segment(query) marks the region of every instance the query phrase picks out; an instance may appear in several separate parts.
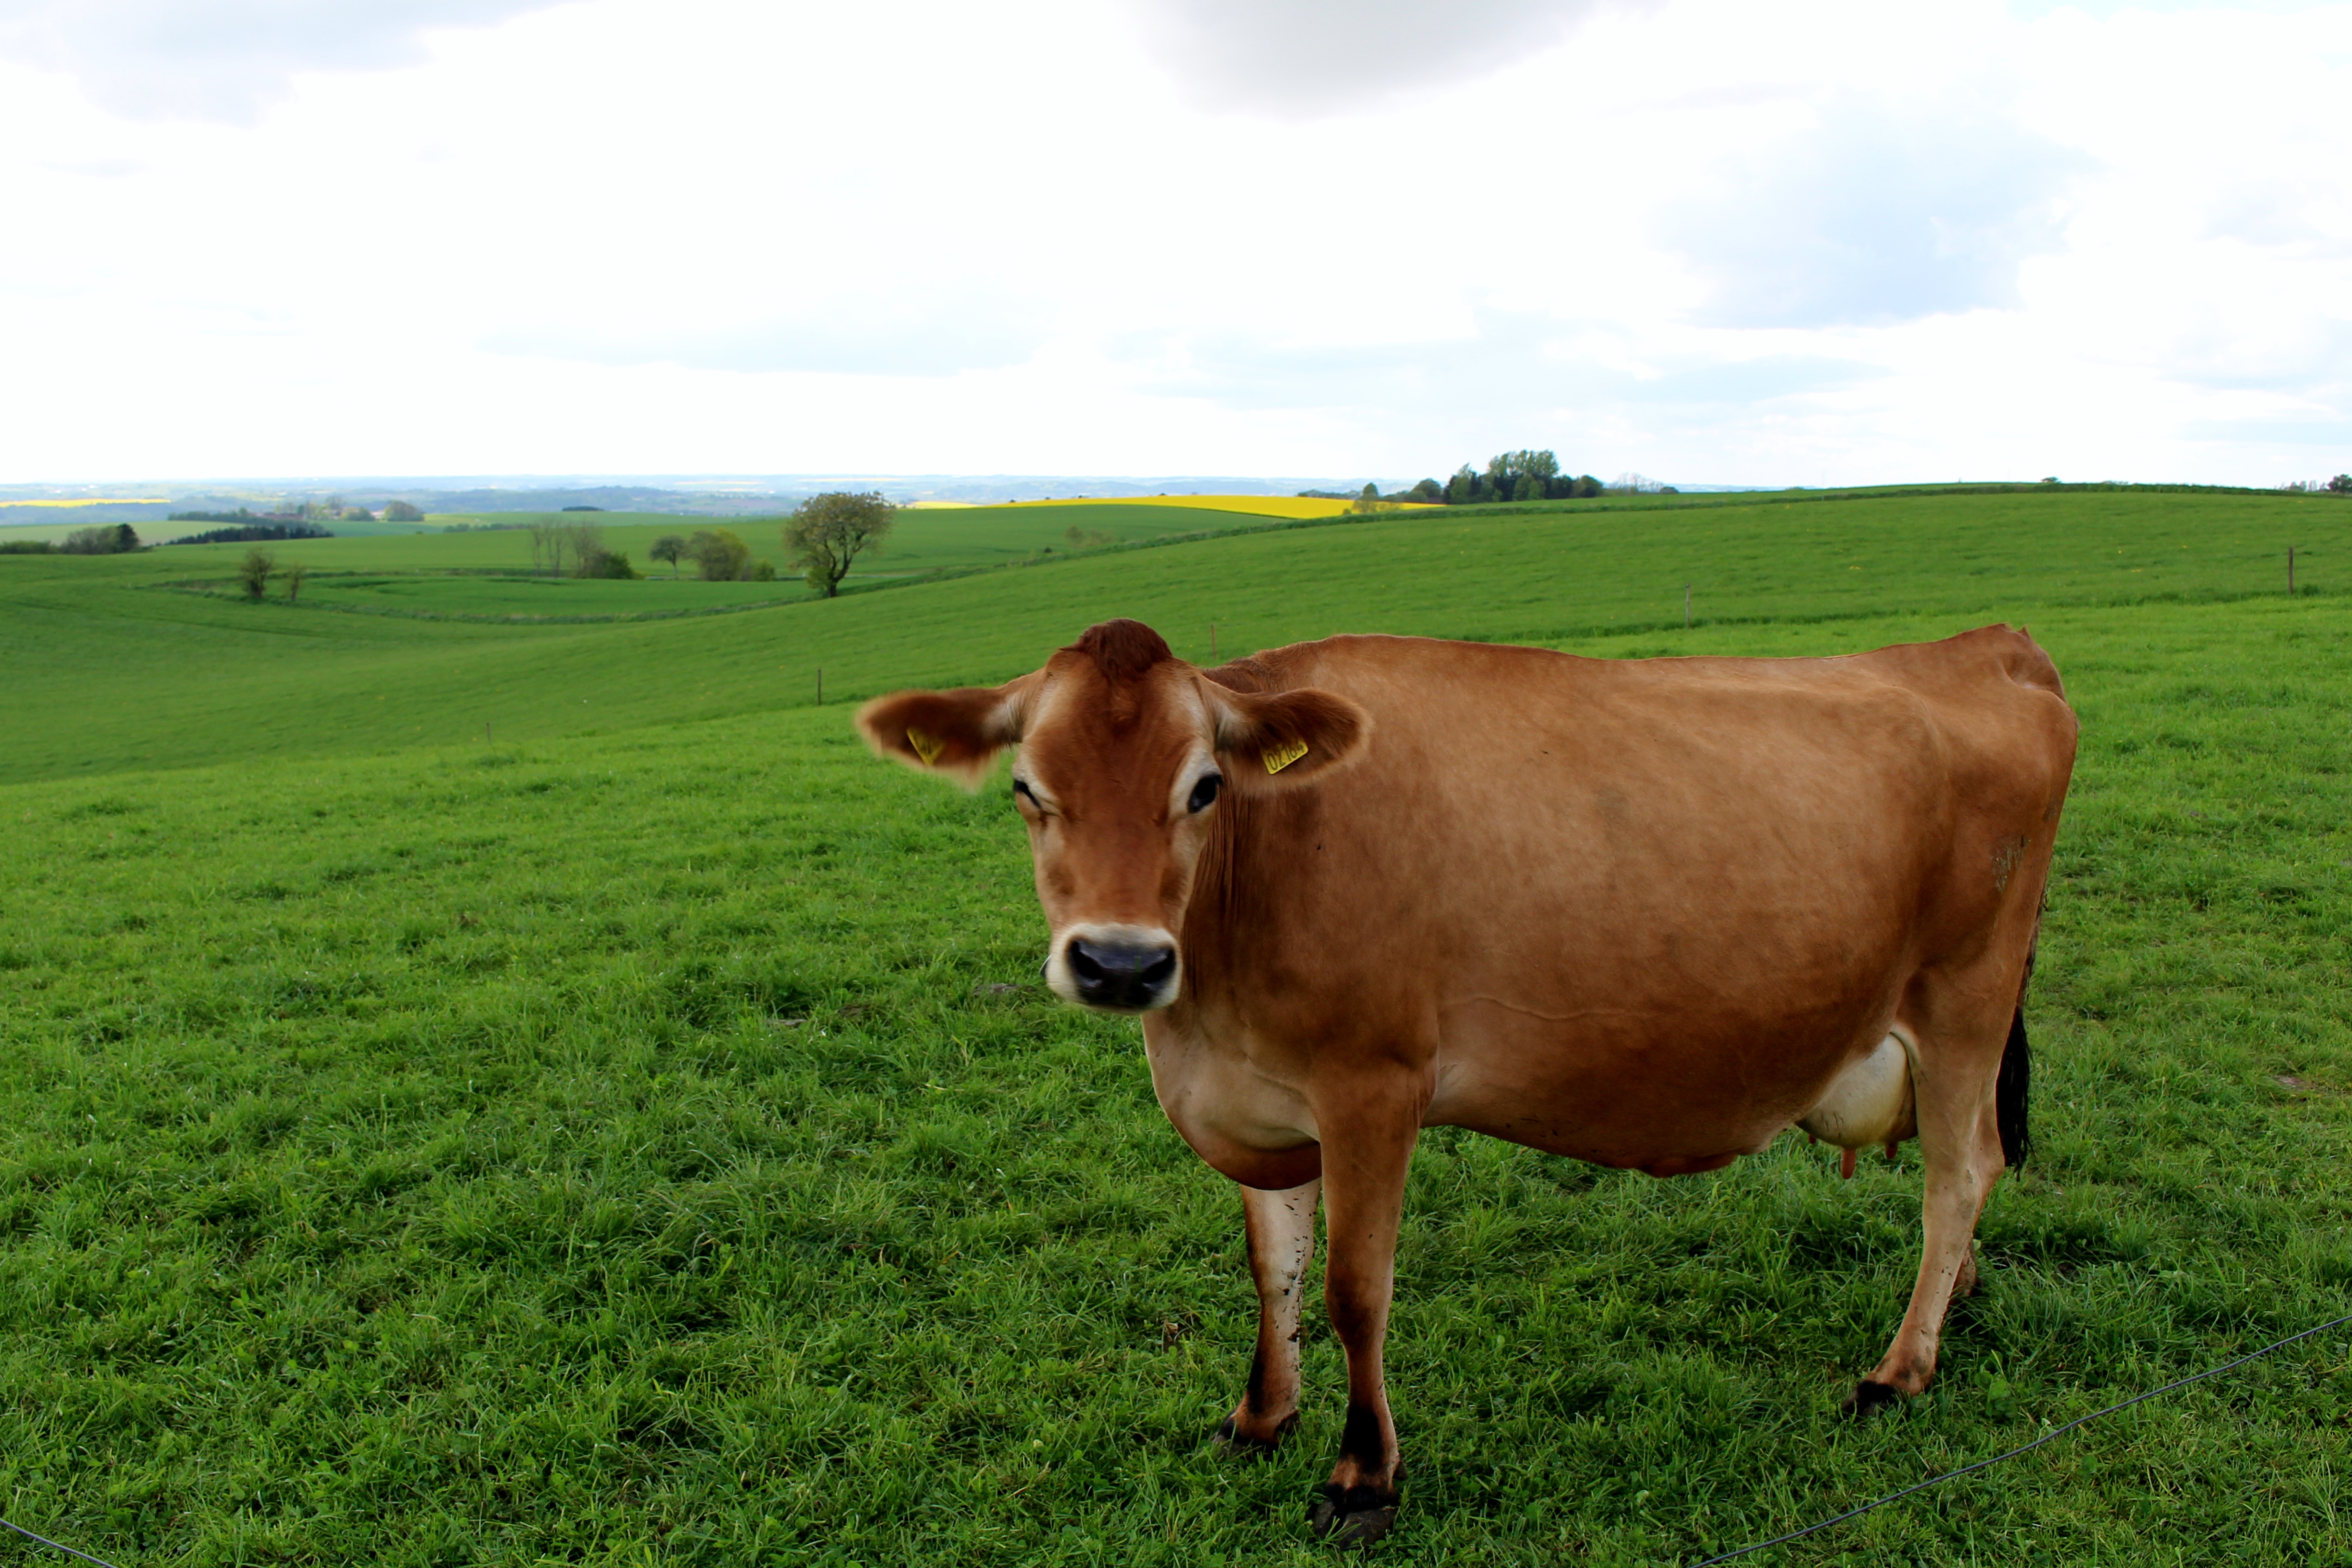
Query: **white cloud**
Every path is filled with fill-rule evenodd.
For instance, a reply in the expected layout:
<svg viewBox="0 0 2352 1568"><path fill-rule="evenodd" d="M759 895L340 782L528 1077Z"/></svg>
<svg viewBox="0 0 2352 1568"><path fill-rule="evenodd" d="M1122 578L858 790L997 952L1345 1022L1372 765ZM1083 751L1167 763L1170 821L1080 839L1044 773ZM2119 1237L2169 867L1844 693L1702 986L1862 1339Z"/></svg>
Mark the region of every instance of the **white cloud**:
<svg viewBox="0 0 2352 1568"><path fill-rule="evenodd" d="M1218 24L1206 0L1141 0L1160 19L1082 0L876 0L856 8L584 0L555 8L404 8L375 44L252 41L252 58L301 58L251 124L144 121L111 111L57 70L0 61L0 201L22 237L0 250L0 479L273 472L957 470L1434 474L1506 446L1552 445L1576 468L1751 482L2061 474L2273 480L2352 468L2352 9L2011 14L1991 0L1920 10L1845 0L1669 0L1641 9L1528 5L1463 13L1462 47L1412 45L1433 9L1279 9L1216 35L1224 66L1167 31ZM134 27L121 60L177 58ZM89 41L85 82L121 63Z"/></svg>
<svg viewBox="0 0 2352 1568"><path fill-rule="evenodd" d="M1289 120L1374 105L1400 90L1479 79L1555 47L1601 3L1596 0L1126 0L1152 51L1198 100L1216 108L1242 108Z"/></svg>
<svg viewBox="0 0 2352 1568"><path fill-rule="evenodd" d="M366 70L415 64L425 58L422 37L429 28L488 26L559 0L0 0L0 57L69 73L79 80L96 101L119 113L143 119L180 117L249 123L268 104L285 97L299 72Z"/></svg>

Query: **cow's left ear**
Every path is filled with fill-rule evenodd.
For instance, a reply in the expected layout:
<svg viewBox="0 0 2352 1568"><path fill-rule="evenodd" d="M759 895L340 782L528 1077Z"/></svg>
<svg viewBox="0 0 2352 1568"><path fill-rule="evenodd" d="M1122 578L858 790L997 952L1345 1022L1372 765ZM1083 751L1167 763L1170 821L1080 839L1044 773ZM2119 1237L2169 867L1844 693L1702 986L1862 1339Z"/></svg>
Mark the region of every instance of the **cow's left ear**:
<svg viewBox="0 0 2352 1568"><path fill-rule="evenodd" d="M1314 688L1270 694L1240 693L1211 683L1206 688L1215 718L1214 745L1249 786L1302 782L1359 756L1367 745L1372 726L1370 713L1349 699Z"/></svg>
<svg viewBox="0 0 2352 1568"><path fill-rule="evenodd" d="M940 691L906 690L876 699L864 705L856 715L857 728L877 753L926 771L949 774L968 788L977 788L985 777L997 752L1020 741L1028 695L1036 679L1031 675L999 688L967 688Z"/></svg>

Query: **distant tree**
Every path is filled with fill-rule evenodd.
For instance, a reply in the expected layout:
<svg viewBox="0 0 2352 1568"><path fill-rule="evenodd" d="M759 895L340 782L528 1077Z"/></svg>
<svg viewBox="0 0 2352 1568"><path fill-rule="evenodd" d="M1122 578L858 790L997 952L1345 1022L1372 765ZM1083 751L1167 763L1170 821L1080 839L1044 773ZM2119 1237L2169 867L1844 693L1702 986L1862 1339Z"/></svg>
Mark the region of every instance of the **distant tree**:
<svg viewBox="0 0 2352 1568"><path fill-rule="evenodd" d="M70 531L58 547L59 552L70 554L107 554L133 552L141 547L139 537L129 523L118 523L89 526Z"/></svg>
<svg viewBox="0 0 2352 1568"><path fill-rule="evenodd" d="M751 569L751 548L730 530L722 528L696 531L687 542L685 555L698 564L700 578L705 581L733 581L744 578Z"/></svg>
<svg viewBox="0 0 2352 1568"><path fill-rule="evenodd" d="M678 563L686 555L687 541L682 535L669 534L657 538L647 551L650 561L671 564L674 579L677 574Z"/></svg>
<svg viewBox="0 0 2352 1568"><path fill-rule="evenodd" d="M602 525L593 522L567 520L560 525L559 533L572 563L572 576L584 578L604 574L599 570L599 563L605 552Z"/></svg>
<svg viewBox="0 0 2352 1568"><path fill-rule="evenodd" d="M553 574L561 574L563 542L563 521L554 516L540 516L531 519L526 525L531 546L534 571L545 570Z"/></svg>
<svg viewBox="0 0 2352 1568"><path fill-rule="evenodd" d="M1446 498L1446 488L1433 478L1426 478L1413 485L1402 499L1426 503L1443 503Z"/></svg>
<svg viewBox="0 0 2352 1568"><path fill-rule="evenodd" d="M1604 489L1602 482L1594 476L1587 474L1579 477L1574 480L1570 493L1579 499L1587 499L1601 496Z"/></svg>
<svg viewBox="0 0 2352 1568"><path fill-rule="evenodd" d="M1349 509L1356 513L1369 513L1376 511L1380 507L1381 500L1377 485L1369 481L1353 499Z"/></svg>
<svg viewBox="0 0 2352 1568"><path fill-rule="evenodd" d="M575 568L575 575L585 578L625 580L635 580L640 575L633 567L625 552L614 552L598 545Z"/></svg>
<svg viewBox="0 0 2352 1568"><path fill-rule="evenodd" d="M2331 493L2341 494L2352 494L2352 473L2337 474L2329 480L2326 488Z"/></svg>
<svg viewBox="0 0 2352 1568"><path fill-rule="evenodd" d="M308 574L307 566L299 562L289 562L280 574L285 582L289 605L298 602L300 590Z"/></svg>
<svg viewBox="0 0 2352 1568"><path fill-rule="evenodd" d="M772 582L777 580L778 574L773 563L765 558L761 558L754 564L749 574L749 580L759 582Z"/></svg>
<svg viewBox="0 0 2352 1568"><path fill-rule="evenodd" d="M421 522L425 515L421 509L407 501L395 500L387 502L383 514L383 521L401 522Z"/></svg>
<svg viewBox="0 0 2352 1568"><path fill-rule="evenodd" d="M864 492L825 492L812 497L797 505L784 527L783 539L791 568L803 573L810 585L825 597L835 596L856 555L868 551L879 554L898 510L877 491Z"/></svg>
<svg viewBox="0 0 2352 1568"><path fill-rule="evenodd" d="M1445 499L1448 504L1454 505L1469 504L1476 500L1479 481L1476 472L1466 463L1460 467L1449 480L1445 488Z"/></svg>
<svg viewBox="0 0 2352 1568"><path fill-rule="evenodd" d="M257 545L250 548L236 569L236 575L249 598L258 602L264 595L267 583L274 568L274 558L269 552Z"/></svg>

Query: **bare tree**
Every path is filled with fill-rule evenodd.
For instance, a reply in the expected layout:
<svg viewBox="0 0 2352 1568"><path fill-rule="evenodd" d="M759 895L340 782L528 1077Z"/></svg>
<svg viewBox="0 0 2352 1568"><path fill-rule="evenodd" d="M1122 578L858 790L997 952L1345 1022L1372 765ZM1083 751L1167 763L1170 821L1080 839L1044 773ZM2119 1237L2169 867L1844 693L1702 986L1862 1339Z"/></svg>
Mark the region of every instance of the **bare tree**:
<svg viewBox="0 0 2352 1568"><path fill-rule="evenodd" d="M547 516L534 517L526 526L531 543L534 572L544 570L553 574L561 575L563 550L563 524L562 519Z"/></svg>
<svg viewBox="0 0 2352 1568"><path fill-rule="evenodd" d="M604 531L600 524L582 521L569 521L560 525L561 535L570 550L572 563L572 575L583 577L593 574L605 552L604 544Z"/></svg>

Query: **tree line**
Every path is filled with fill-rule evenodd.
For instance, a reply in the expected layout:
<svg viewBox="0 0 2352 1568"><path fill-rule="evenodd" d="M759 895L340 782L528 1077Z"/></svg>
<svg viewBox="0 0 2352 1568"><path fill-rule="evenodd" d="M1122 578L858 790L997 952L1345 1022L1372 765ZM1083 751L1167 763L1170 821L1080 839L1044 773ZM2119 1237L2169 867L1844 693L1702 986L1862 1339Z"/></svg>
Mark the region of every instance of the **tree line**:
<svg viewBox="0 0 2352 1568"><path fill-rule="evenodd" d="M861 554L880 552L898 510L880 492L824 492L802 501L785 521L782 533L790 569L802 574L811 588L825 598L835 596L854 561ZM716 527L688 535L670 534L658 537L647 552L652 560L669 564L675 577L682 563L692 563L703 581L768 581L776 578L775 567L764 560L753 561L750 545L730 529Z"/></svg>
<svg viewBox="0 0 2352 1568"><path fill-rule="evenodd" d="M1353 500L1365 510L1379 503L1462 505L1598 497L1607 489L1596 476L1567 474L1552 450L1522 449L1496 455L1488 460L1483 471L1465 462L1445 481L1427 477L1409 488L1384 494L1369 483L1359 495L1311 490L1300 494Z"/></svg>

